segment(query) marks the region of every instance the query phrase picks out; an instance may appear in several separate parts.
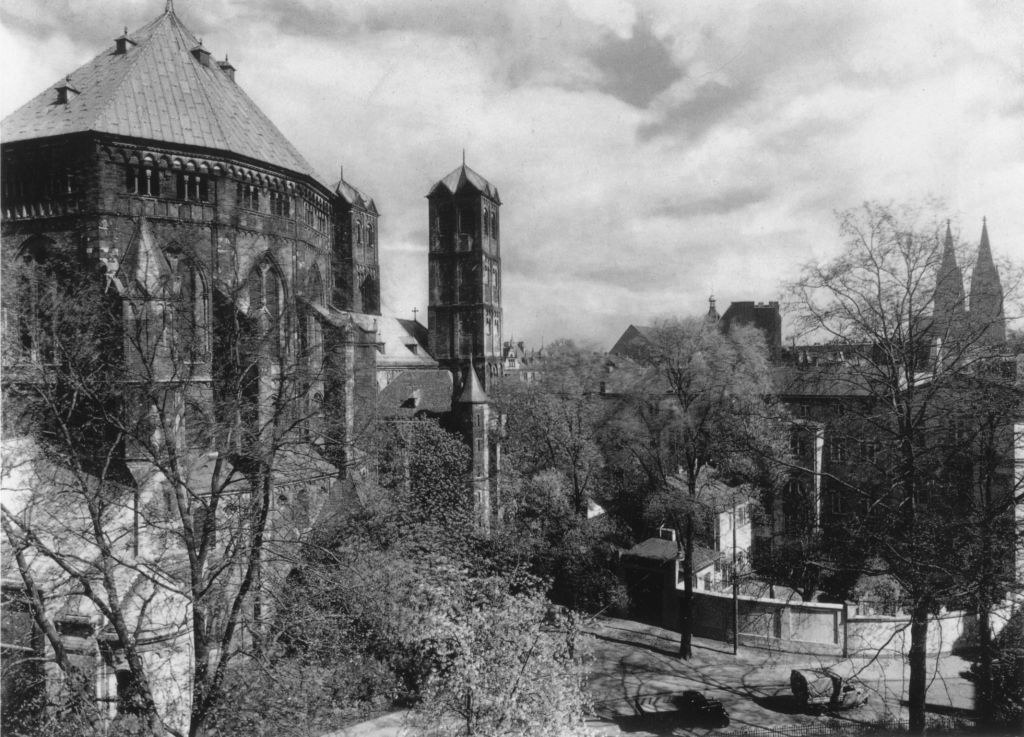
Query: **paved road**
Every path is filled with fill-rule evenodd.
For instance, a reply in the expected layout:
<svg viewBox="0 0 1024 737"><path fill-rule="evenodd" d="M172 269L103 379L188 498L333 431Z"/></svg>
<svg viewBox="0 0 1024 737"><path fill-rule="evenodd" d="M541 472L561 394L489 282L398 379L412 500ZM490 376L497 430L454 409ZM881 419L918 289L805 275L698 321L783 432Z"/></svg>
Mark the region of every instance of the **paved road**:
<svg viewBox="0 0 1024 737"><path fill-rule="evenodd" d="M790 697L789 674L793 668L837 665L830 659L744 648L734 657L730 645L696 638L693 659L682 662L676 657L678 638L673 632L625 620L601 619L591 625L593 661L589 682L596 713L589 725L600 735L664 736L689 734L726 736L757 727L813 726L829 717L797 713ZM907 719L901 701L905 696L907 673L902 659L863 659L842 662L841 667L855 670L870 693L867 705L839 717L852 722L870 722L886 717ZM944 711L971 708L971 686L956 674L968 666L960 657L944 656L935 663L928 693L929 709ZM671 713L671 696L692 688L722 701L732 721L729 727L712 729L683 725ZM411 734L405 712L395 712L324 737L406 737ZM633 707L638 698L647 710L663 710L662 717L639 717Z"/></svg>
<svg viewBox="0 0 1024 737"><path fill-rule="evenodd" d="M603 619L592 625L594 661L590 686L598 718L592 724L601 734L672 735L679 724L655 723L637 717L634 706L637 697L650 709L671 709L670 695L693 688L722 701L732 720L728 729L693 729L692 733L727 734L740 732L753 727L777 727L810 726L828 717L798 714L790 696L789 675L792 668L834 666L835 660L817 656L796 655L742 647L738 656L732 654L731 645L695 638L693 659L681 662L676 656L678 637L673 632L625 620ZM862 658L841 662L839 668L857 673L870 695L866 706L843 714L840 718L856 722L875 721L884 718L906 719L907 714L900 702L905 698L908 673L901 658L868 659ZM957 674L968 666L960 657L946 656L931 660L932 676L928 693L929 709L952 714L971 707L972 686Z"/></svg>

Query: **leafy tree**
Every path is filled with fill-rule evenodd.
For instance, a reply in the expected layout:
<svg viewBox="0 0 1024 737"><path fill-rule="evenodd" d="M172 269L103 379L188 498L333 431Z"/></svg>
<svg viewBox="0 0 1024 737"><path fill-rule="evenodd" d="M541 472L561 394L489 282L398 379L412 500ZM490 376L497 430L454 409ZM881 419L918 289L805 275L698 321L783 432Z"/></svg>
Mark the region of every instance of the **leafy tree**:
<svg viewBox="0 0 1024 737"><path fill-rule="evenodd" d="M790 291L799 325L816 339L830 341L846 354L845 360L818 369L824 380L865 401L851 404L845 440L878 444L856 473L825 479L854 504L855 512L848 522L863 547L865 560L880 560L880 569L868 572L889 575L900 583L911 618L909 705L912 732L923 732L927 684L926 651L929 615L958 596L975 595L981 608L1000 589L994 573L1010 563L990 555L1008 544L993 522L1005 519L1019 481L1006 474L1007 440L1012 449L1012 424L1020 412L1019 400L1012 395L1004 344L998 337L1002 323L1003 294L984 294L982 280L972 285L971 310L967 312L962 282L951 264L955 256L952 236L928 217L927 208L897 208L872 203L840 215L841 254L827 263L808 263ZM989 493L979 493L978 483L988 486ZM994 433L985 439L986 424ZM1013 295L1013 279L1005 293Z"/></svg>
<svg viewBox="0 0 1024 737"><path fill-rule="evenodd" d="M590 705L585 695L585 654L575 616L554 611L540 593L512 592L501 578L472 581L452 592L450 578L442 587L452 604L440 618L430 623L431 636L444 644L445 664L432 672L425 685L418 715L422 723L443 728L446 734L499 736L524 734L560 736L588 734L584 721Z"/></svg>
<svg viewBox="0 0 1024 737"><path fill-rule="evenodd" d="M763 336L750 326L740 325L725 333L713 322L701 318L663 321L650 331L644 347L647 371L630 394L628 407L618 420L637 441L629 445L631 456L671 503L667 506L680 532L684 589L680 610L680 657L691 657L694 543L698 540L703 497L722 483L733 484L746 481L764 485L774 483L772 459L778 456L778 411L772 403L768 357Z"/></svg>
<svg viewBox="0 0 1024 737"><path fill-rule="evenodd" d="M569 340L555 342L546 348L543 364L534 383L507 382L498 385L492 397L500 411L506 416L506 435L502 446L511 463L524 478L549 470L557 470L568 481L574 513L584 516L598 481L603 460L597 436L607 417L607 407L600 398L601 358L579 349Z"/></svg>
<svg viewBox="0 0 1024 737"><path fill-rule="evenodd" d="M219 707L213 722L224 733L317 734L382 708L409 707L414 723L449 734L580 733L587 704L583 682L586 650L575 619L554 609L543 595L544 582L523 572L504 568L498 575L483 556L490 552L448 532L444 540L412 535L382 538L377 531L392 523L374 518L404 515L382 496L371 507L350 510L338 520L332 538L307 549L307 558L282 591L266 649L256 657L237 662L230 676L234 696Z"/></svg>
<svg viewBox="0 0 1024 737"><path fill-rule="evenodd" d="M432 525L463 535L470 533L473 522L473 501L468 489L467 478L471 457L469 448L459 437L448 432L433 419L418 419L409 421L384 422L377 430L377 468L379 485L390 495L390 502L398 515L398 523L405 525Z"/></svg>

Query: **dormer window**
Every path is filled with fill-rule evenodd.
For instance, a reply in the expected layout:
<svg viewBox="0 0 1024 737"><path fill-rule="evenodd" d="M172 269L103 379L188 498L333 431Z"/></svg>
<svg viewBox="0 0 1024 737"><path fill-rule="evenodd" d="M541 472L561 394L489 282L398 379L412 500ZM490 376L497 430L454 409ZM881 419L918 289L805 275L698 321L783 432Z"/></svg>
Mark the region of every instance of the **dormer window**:
<svg viewBox="0 0 1024 737"><path fill-rule="evenodd" d="M135 41L128 36L128 30L125 26L123 35L115 39L115 55L121 55L126 54L131 47L137 45Z"/></svg>
<svg viewBox="0 0 1024 737"><path fill-rule="evenodd" d="M69 75L63 83L56 88L57 94L57 104L66 104L74 97L81 93L71 85L71 79Z"/></svg>
<svg viewBox="0 0 1024 737"><path fill-rule="evenodd" d="M202 44L202 40L200 40L198 45L191 50L192 54L200 64L206 67L210 67L210 62L211 56L210 52L205 49Z"/></svg>
<svg viewBox="0 0 1024 737"><path fill-rule="evenodd" d="M217 65L225 75L233 81L234 81L236 68L228 61L228 57L226 55L224 60L217 63Z"/></svg>

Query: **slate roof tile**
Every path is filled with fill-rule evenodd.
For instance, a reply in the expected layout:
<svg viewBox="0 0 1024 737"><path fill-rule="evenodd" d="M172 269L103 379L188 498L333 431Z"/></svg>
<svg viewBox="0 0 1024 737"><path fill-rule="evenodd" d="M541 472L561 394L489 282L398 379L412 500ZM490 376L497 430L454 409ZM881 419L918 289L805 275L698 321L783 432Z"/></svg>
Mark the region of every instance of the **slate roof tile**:
<svg viewBox="0 0 1024 737"><path fill-rule="evenodd" d="M434 194L440 187L452 194L454 194L469 184L483 194L494 200L500 204L500 199L497 188L491 184L483 177L463 163L439 181L431 188L430 195Z"/></svg>
<svg viewBox="0 0 1024 737"><path fill-rule="evenodd" d="M79 94L70 93L67 104L58 104L55 84L6 117L0 125L4 142L10 142L89 131L223 151L264 162L326 183L235 81L214 63L204 67L190 51L200 43L170 8L159 17L130 35L138 45L127 44L127 53L117 54L114 44L70 75L70 84Z"/></svg>

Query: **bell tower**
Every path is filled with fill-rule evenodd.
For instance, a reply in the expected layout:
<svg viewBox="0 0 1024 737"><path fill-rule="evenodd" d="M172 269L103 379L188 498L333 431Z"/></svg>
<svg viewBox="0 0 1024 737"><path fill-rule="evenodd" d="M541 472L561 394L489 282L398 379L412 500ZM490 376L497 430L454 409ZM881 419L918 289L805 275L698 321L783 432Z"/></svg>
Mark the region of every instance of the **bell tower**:
<svg viewBox="0 0 1024 737"><path fill-rule="evenodd" d="M427 195L429 220L429 340L431 353L442 367L451 370L457 381L466 375L466 369L472 366L486 390L500 371L502 312L501 308L500 199L497 189L464 163L436 183Z"/></svg>

